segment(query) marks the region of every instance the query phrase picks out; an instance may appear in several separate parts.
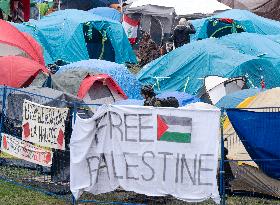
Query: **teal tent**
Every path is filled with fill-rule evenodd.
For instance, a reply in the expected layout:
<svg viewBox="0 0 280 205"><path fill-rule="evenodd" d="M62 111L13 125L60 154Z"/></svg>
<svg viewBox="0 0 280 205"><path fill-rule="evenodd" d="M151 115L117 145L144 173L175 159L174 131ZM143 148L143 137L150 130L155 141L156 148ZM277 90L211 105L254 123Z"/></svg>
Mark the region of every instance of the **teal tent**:
<svg viewBox="0 0 280 205"><path fill-rule="evenodd" d="M280 86L280 73L278 69L276 69L270 61L253 56L244 54L236 50L234 50L224 45L217 43L218 39L205 39L203 40L191 43L174 50L166 55L153 61L144 67L138 75L138 79L145 84L153 84L159 92L166 91L183 91L194 95L198 93L199 89L203 86L204 77L212 75L231 78L234 77L245 76L248 80L248 87L259 87L262 75L265 80L267 89L268 88Z"/></svg>
<svg viewBox="0 0 280 205"><path fill-rule="evenodd" d="M192 39L203 39L208 38L207 32L207 28L209 19L216 18L228 18L232 19L236 21L244 28L246 32L252 33L256 33L266 35L276 35L280 34L280 22L278 21L267 19L259 16L250 12L250 11L245 10L231 9L208 18L205 18L192 21L193 24L196 29L196 34L192 36Z"/></svg>
<svg viewBox="0 0 280 205"><path fill-rule="evenodd" d="M272 38L272 36L256 34L257 33L248 33L244 32L244 33L228 35L216 40L217 43L228 47L241 53L268 60L276 66L280 63L280 41L278 42L277 43L276 38Z"/></svg>
<svg viewBox="0 0 280 205"><path fill-rule="evenodd" d="M96 58L108 60L119 63L136 63L136 57L132 49L120 22L119 22L98 16L85 11L75 10L61 10L44 17L40 21L33 20L22 25L20 24L13 24L20 30L30 34L43 46L45 59L47 63L52 63L59 59L61 59L67 62L74 62L91 58Z"/></svg>
<svg viewBox="0 0 280 205"><path fill-rule="evenodd" d="M228 35L234 33L240 33L245 31L245 28L237 21L232 19L224 18L212 18L205 21L205 24L207 24L207 36L208 38L212 37L219 38L223 36Z"/></svg>
<svg viewBox="0 0 280 205"><path fill-rule="evenodd" d="M266 37L278 43L280 43L280 34L278 35L267 35Z"/></svg>

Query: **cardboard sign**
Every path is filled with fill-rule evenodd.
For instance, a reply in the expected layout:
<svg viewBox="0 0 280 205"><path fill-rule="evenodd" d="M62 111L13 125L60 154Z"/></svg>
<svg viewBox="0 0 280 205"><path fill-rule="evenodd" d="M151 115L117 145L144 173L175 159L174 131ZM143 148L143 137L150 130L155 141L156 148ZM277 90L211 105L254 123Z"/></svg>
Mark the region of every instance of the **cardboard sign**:
<svg viewBox="0 0 280 205"><path fill-rule="evenodd" d="M44 106L25 100L23 106L22 139L26 141L32 142L39 145L56 149L65 150L65 141L64 137L65 127L65 123L68 113L68 108L57 108Z"/></svg>
<svg viewBox="0 0 280 205"><path fill-rule="evenodd" d="M9 154L20 159L21 159L40 165L49 167L52 165L52 161L53 153L49 150L44 149L33 145L27 142L14 137L3 133L0 135L2 136L1 147L2 152Z"/></svg>

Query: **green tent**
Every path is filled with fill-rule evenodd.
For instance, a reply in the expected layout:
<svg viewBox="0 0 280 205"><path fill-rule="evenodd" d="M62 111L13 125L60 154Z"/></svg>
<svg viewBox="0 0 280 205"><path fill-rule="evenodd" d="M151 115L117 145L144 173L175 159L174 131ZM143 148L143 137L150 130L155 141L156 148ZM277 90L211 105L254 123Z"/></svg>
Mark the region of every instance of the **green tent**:
<svg viewBox="0 0 280 205"><path fill-rule="evenodd" d="M0 9L7 15L11 14L10 13L10 0L0 0Z"/></svg>

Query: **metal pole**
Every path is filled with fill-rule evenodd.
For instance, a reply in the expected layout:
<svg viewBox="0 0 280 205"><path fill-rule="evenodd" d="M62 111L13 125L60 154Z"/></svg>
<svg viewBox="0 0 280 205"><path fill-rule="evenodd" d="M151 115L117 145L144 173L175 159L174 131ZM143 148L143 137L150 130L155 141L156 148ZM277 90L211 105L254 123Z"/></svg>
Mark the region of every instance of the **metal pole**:
<svg viewBox="0 0 280 205"><path fill-rule="evenodd" d="M4 86L3 90L2 103L1 116L0 129L0 133L1 135L2 131L3 126L5 117L6 103L7 87L8 86ZM0 141L1 143L1 139L0 137Z"/></svg>
<svg viewBox="0 0 280 205"><path fill-rule="evenodd" d="M73 115L73 119L74 125L76 121L77 109L77 104L78 103L74 102L74 108Z"/></svg>
<svg viewBox="0 0 280 205"><path fill-rule="evenodd" d="M220 168L220 190L221 204L224 205L225 205L225 195L224 178L224 172L225 174L224 169L224 143L223 130L224 108L222 108L221 111L221 124L220 122L221 130L221 151Z"/></svg>
<svg viewBox="0 0 280 205"><path fill-rule="evenodd" d="M75 205L76 204L76 200L74 196L72 194L71 203L73 205Z"/></svg>
<svg viewBox="0 0 280 205"><path fill-rule="evenodd" d="M76 120L77 110L77 104L75 101L74 103L73 118L73 124L71 124L72 129L73 129L72 125L75 124ZM76 204L76 200L74 196L73 195L72 193L71 198L71 204L74 205ZM71 150L70 151L71 153Z"/></svg>

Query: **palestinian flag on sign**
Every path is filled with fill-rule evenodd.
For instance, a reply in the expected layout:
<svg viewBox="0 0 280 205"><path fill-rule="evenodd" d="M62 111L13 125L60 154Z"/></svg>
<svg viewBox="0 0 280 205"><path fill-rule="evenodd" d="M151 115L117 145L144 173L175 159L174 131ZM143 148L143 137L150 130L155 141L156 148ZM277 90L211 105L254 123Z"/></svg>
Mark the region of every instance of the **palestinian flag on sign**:
<svg viewBox="0 0 280 205"><path fill-rule="evenodd" d="M192 121L192 119L187 117L166 116L162 115L157 115L157 137L158 141L165 141L181 143L190 143L191 141Z"/></svg>

